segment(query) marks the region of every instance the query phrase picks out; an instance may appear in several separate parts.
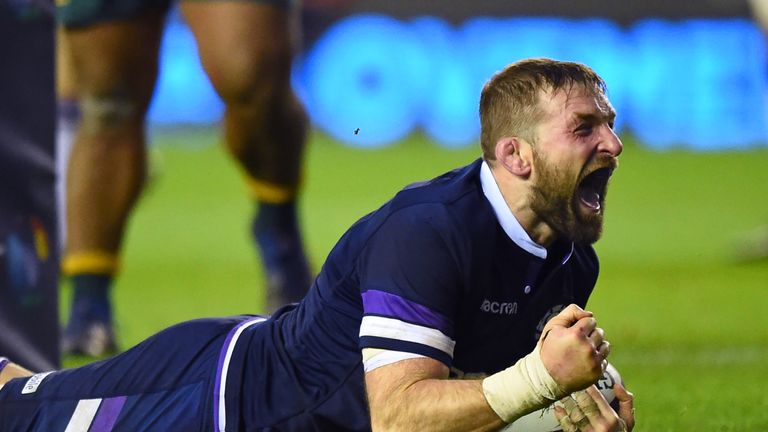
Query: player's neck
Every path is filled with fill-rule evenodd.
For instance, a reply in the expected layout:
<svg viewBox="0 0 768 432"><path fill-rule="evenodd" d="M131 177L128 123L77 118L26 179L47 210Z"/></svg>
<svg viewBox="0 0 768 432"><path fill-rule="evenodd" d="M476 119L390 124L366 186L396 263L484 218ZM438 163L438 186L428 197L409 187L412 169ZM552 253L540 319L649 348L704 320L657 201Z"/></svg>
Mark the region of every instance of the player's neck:
<svg viewBox="0 0 768 432"><path fill-rule="evenodd" d="M530 198L532 195L528 189L527 183L508 173L502 170L492 170L492 172L505 202L514 216L532 240L542 247L547 248L557 239L556 233L531 207Z"/></svg>
<svg viewBox="0 0 768 432"><path fill-rule="evenodd" d="M514 206L508 203L513 214L532 240L542 247L547 248L558 238L555 231L545 222L526 204L518 203Z"/></svg>

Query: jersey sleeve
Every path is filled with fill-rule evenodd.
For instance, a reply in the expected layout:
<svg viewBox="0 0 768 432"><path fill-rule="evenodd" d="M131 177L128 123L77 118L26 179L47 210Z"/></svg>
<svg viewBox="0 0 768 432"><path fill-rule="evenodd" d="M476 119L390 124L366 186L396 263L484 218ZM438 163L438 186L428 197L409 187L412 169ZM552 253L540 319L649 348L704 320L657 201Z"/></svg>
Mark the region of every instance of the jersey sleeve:
<svg viewBox="0 0 768 432"><path fill-rule="evenodd" d="M363 307L363 316L360 329L360 347L383 349L433 358L451 366L455 344L454 317L460 297L462 280L457 255L457 234L445 209L435 204L401 210L391 215L368 241L359 258L358 271Z"/></svg>

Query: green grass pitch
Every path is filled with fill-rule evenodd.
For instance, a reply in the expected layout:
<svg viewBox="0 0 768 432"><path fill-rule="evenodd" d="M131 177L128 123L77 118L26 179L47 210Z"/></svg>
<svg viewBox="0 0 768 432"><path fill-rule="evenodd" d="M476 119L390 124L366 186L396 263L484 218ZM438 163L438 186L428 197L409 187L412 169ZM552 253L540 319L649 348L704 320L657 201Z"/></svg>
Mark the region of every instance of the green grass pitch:
<svg viewBox="0 0 768 432"><path fill-rule="evenodd" d="M601 275L590 305L613 345L612 361L636 396L638 431L768 431L768 260L744 263L732 259L737 242L753 228L768 224L768 149L723 153L653 152L626 138L620 168L615 174L608 197L605 236L596 246L601 257ZM262 312L263 294L261 271L249 237L248 224L253 209L236 169L216 143L221 139L213 130L154 133L154 175L133 217L126 237L123 270L114 290L119 339L124 349L172 323L198 317ZM406 183L429 178L471 160L480 154L475 147L456 150L443 149L419 136L385 149L350 149L317 134L313 134L309 148L302 205L305 239L316 269L340 235L354 220L379 206ZM65 366L80 364L83 359L67 358ZM69 293L65 286L61 303L67 303ZM363 130L355 139L365 139Z"/></svg>

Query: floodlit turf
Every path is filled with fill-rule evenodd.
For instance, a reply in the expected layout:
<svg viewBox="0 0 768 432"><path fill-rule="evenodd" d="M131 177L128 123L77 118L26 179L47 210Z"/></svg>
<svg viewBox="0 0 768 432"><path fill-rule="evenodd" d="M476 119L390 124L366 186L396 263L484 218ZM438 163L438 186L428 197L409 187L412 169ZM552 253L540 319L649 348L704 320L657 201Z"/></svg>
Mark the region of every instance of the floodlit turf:
<svg viewBox="0 0 768 432"><path fill-rule="evenodd" d="M740 263L732 259L739 239L761 224L768 224L768 149L731 153L652 152L628 140L608 196L605 237L597 246L602 262L601 276L590 304L613 345L612 360L637 398L638 431L768 431L768 261ZM212 131L155 133L155 174L132 219L126 242L123 273L114 291L120 344L127 348L160 329L177 322L197 317L262 312L263 299L261 271L247 231L252 208L237 172L219 147L210 144L220 140ZM314 134L308 157L302 210L307 242L316 269L343 231L361 215L376 208L406 183L426 179L477 157L477 149L445 150L418 136L396 146L374 150L353 150ZM68 358L66 365L78 364L78 359Z"/></svg>

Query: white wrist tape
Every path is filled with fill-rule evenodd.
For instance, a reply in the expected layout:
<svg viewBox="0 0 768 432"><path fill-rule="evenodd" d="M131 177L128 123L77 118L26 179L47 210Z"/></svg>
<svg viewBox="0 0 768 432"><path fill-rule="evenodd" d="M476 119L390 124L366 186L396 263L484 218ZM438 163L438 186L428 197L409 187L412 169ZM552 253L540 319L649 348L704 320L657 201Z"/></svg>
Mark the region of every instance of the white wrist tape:
<svg viewBox="0 0 768 432"><path fill-rule="evenodd" d="M491 407L501 419L508 423L512 422L524 415L537 409L542 408L567 395L558 385L548 372L541 359L540 352L540 345L537 344L536 348L529 354L518 361L515 365L484 379L482 385L485 398Z"/></svg>

